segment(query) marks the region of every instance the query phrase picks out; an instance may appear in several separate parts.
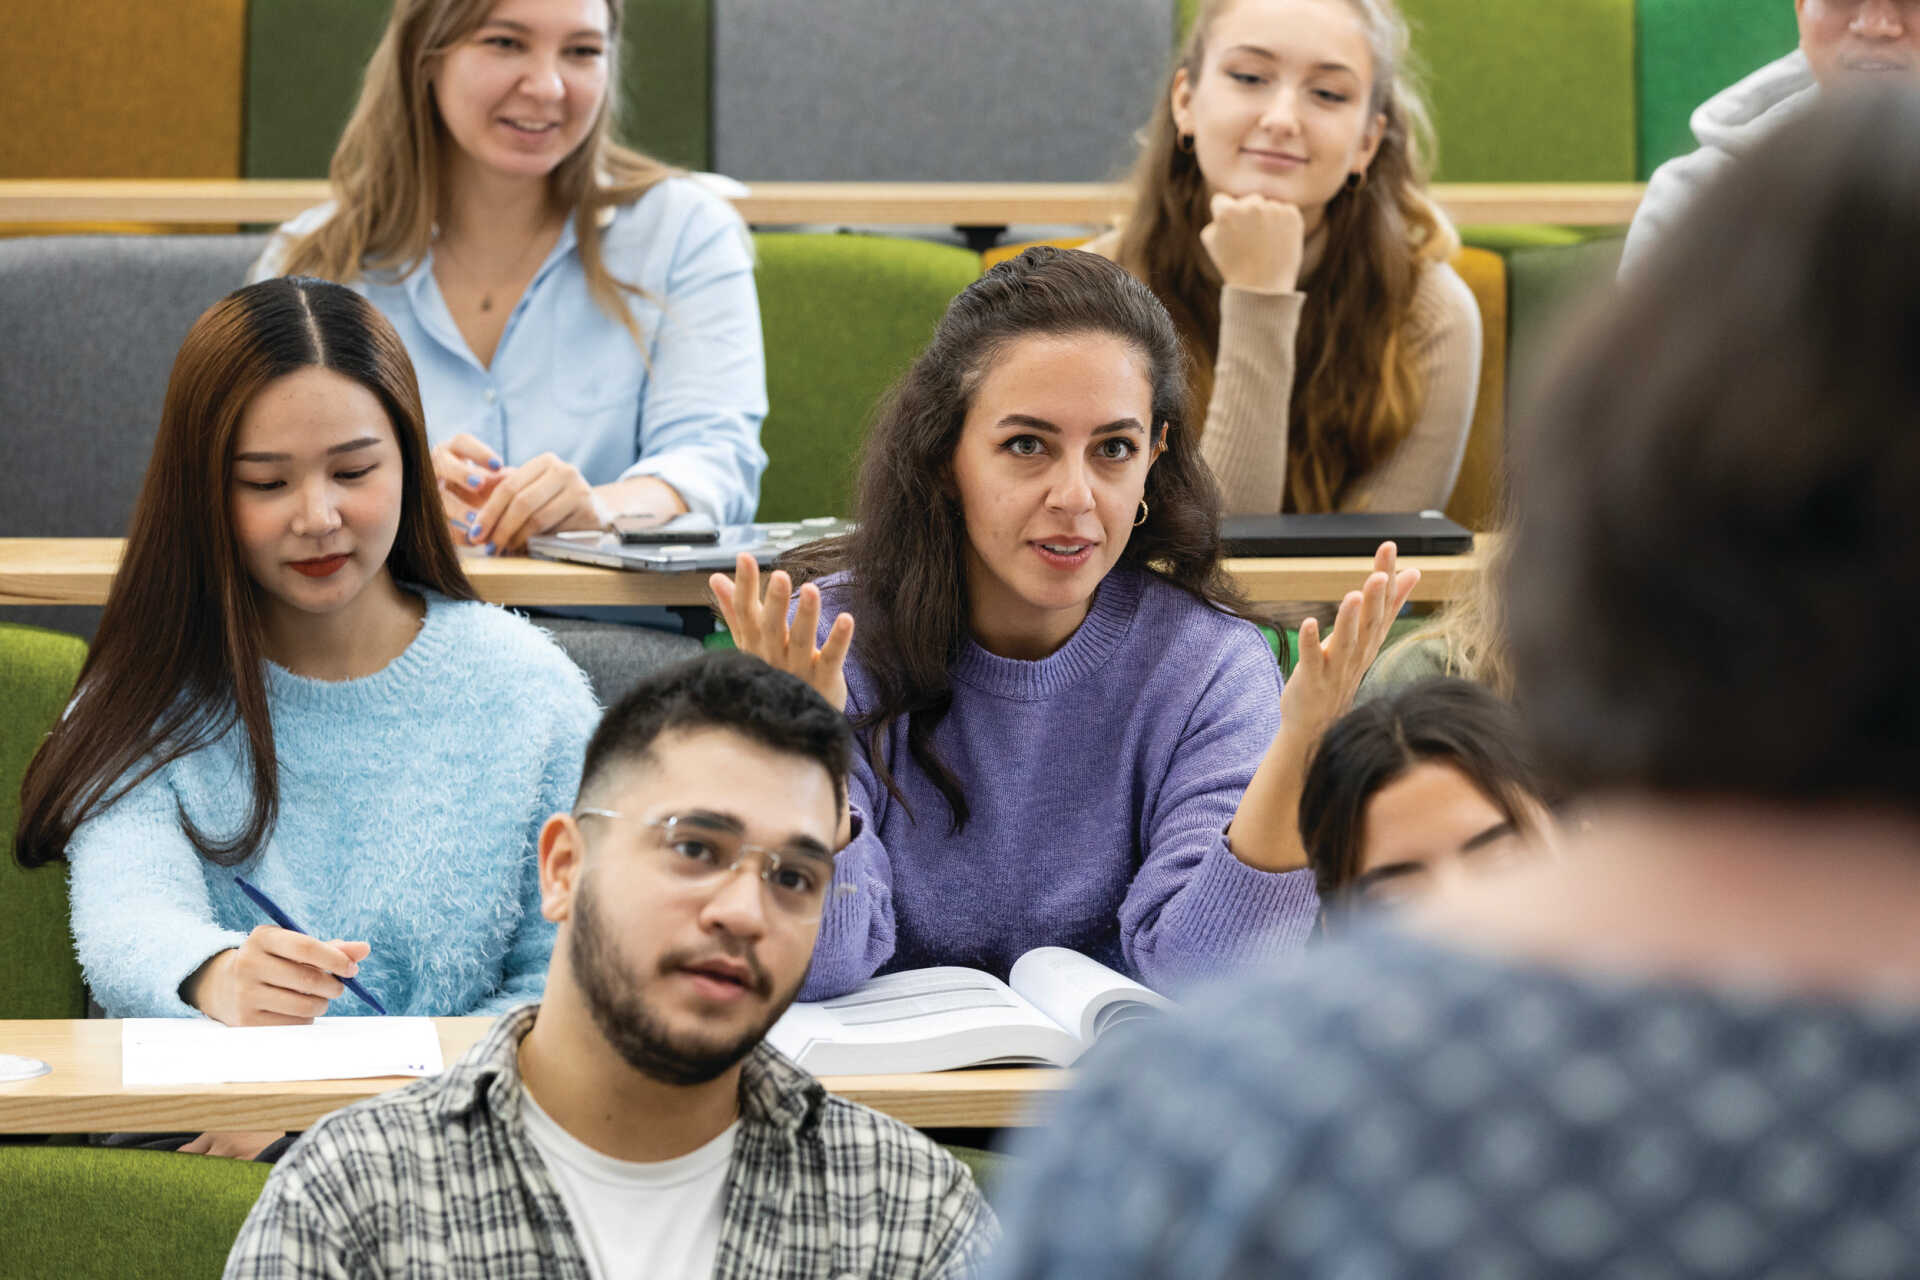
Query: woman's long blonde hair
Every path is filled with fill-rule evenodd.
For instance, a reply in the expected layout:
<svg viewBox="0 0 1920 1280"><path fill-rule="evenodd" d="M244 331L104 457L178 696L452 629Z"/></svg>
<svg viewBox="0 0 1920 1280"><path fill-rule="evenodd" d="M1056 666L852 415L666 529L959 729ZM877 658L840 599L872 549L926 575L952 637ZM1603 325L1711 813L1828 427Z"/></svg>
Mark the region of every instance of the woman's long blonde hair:
<svg viewBox="0 0 1920 1280"><path fill-rule="evenodd" d="M294 245L282 270L349 283L373 271L407 275L427 256L440 210L442 147L449 145L427 84L430 65L484 22L497 0L396 0L387 28L366 69L360 97L332 158L329 177L335 206L329 219ZM592 298L642 343L641 333L629 310L627 296L644 297L643 291L609 273L602 252L601 211L635 200L674 170L613 140L613 126L619 86L617 56L622 0L608 0L607 93L588 137L548 177L555 205L571 211L579 252Z"/></svg>
<svg viewBox="0 0 1920 1280"><path fill-rule="evenodd" d="M1515 697L1515 684L1505 628L1502 590L1510 548L1510 537L1502 536L1485 555L1481 569L1468 591L1445 607L1425 626L1404 637L1394 648L1421 646L1436 641L1444 646L1444 673L1477 682L1509 702ZM1510 530L1513 522L1503 519L1498 528Z"/></svg>
<svg viewBox="0 0 1920 1280"><path fill-rule="evenodd" d="M1422 272L1429 263L1445 261L1458 247L1458 237L1426 192L1433 145L1430 119L1409 65L1408 29L1392 0L1344 0L1360 19L1374 60L1370 115L1385 116L1384 135L1364 182L1341 190L1324 212L1325 249L1303 311L1297 346L1300 355L1292 396L1286 510L1333 511L1346 487L1380 462L1406 437L1421 410L1425 390L1405 330ZM1192 421L1204 422L1218 348L1221 280L1198 235L1210 218L1208 193L1195 155L1181 147L1171 107L1171 74L1151 121L1133 176L1135 199L1116 257L1152 288L1172 315L1195 363ZM1208 0L1174 65L1196 85L1202 72L1210 27L1234 0Z"/></svg>

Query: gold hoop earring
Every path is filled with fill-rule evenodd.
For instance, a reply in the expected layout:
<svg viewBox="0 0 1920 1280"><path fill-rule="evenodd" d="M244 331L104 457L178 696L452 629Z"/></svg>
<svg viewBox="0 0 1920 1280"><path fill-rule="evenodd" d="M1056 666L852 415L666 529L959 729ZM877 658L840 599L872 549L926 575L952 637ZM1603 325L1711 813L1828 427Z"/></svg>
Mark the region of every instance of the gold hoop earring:
<svg viewBox="0 0 1920 1280"><path fill-rule="evenodd" d="M1191 133L1180 133L1177 138L1177 147L1182 153L1191 154L1195 152L1195 135Z"/></svg>
<svg viewBox="0 0 1920 1280"><path fill-rule="evenodd" d="M1140 503L1139 513L1133 523L1133 527L1140 527L1146 522L1149 516L1149 508L1147 503L1143 498Z"/></svg>

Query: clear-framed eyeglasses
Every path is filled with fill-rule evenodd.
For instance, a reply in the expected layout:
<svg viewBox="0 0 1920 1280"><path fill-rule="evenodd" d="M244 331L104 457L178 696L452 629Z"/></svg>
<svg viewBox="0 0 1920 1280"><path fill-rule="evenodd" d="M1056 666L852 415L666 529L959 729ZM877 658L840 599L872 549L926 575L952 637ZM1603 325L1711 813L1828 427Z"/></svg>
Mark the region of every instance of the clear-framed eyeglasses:
<svg viewBox="0 0 1920 1280"><path fill-rule="evenodd" d="M853 885L835 884L833 855L825 849L793 845L779 849L749 843L727 825L695 815L676 814L640 823L644 835L639 844L662 877L683 885L692 892L714 892L748 859L758 859L764 895L775 915L794 923L810 923L820 919L830 901L855 891ZM574 816L622 820L628 815L608 809L585 808L574 810Z"/></svg>

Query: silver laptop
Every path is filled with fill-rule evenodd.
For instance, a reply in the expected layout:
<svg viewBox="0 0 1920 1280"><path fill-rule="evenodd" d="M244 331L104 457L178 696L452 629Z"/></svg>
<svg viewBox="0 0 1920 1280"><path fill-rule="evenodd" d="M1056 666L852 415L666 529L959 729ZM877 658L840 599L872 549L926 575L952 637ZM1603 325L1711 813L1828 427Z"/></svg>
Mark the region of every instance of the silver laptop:
<svg viewBox="0 0 1920 1280"><path fill-rule="evenodd" d="M665 572L722 571L732 569L740 552L751 553L762 567L771 567L782 554L808 543L851 532L853 523L836 517L817 517L794 522L778 522L720 526L716 541L694 544L653 543L625 545L615 533L595 530L539 535L529 539L528 552L532 557L638 571Z"/></svg>

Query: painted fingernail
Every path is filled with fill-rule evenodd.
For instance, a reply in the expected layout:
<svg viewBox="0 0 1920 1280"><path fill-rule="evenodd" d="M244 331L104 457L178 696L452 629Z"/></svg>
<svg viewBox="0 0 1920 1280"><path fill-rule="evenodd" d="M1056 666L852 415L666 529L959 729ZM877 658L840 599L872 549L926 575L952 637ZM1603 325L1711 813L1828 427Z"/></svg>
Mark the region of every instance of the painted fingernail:
<svg viewBox="0 0 1920 1280"><path fill-rule="evenodd" d="M499 470L503 464L499 458L489 458L486 464L490 470Z"/></svg>
<svg viewBox="0 0 1920 1280"><path fill-rule="evenodd" d="M484 545L484 550L487 555L492 556L498 555L497 546L490 542Z"/></svg>
<svg viewBox="0 0 1920 1280"><path fill-rule="evenodd" d="M466 482L469 487L477 487L481 484L482 478L479 473L470 473L467 478Z"/></svg>

